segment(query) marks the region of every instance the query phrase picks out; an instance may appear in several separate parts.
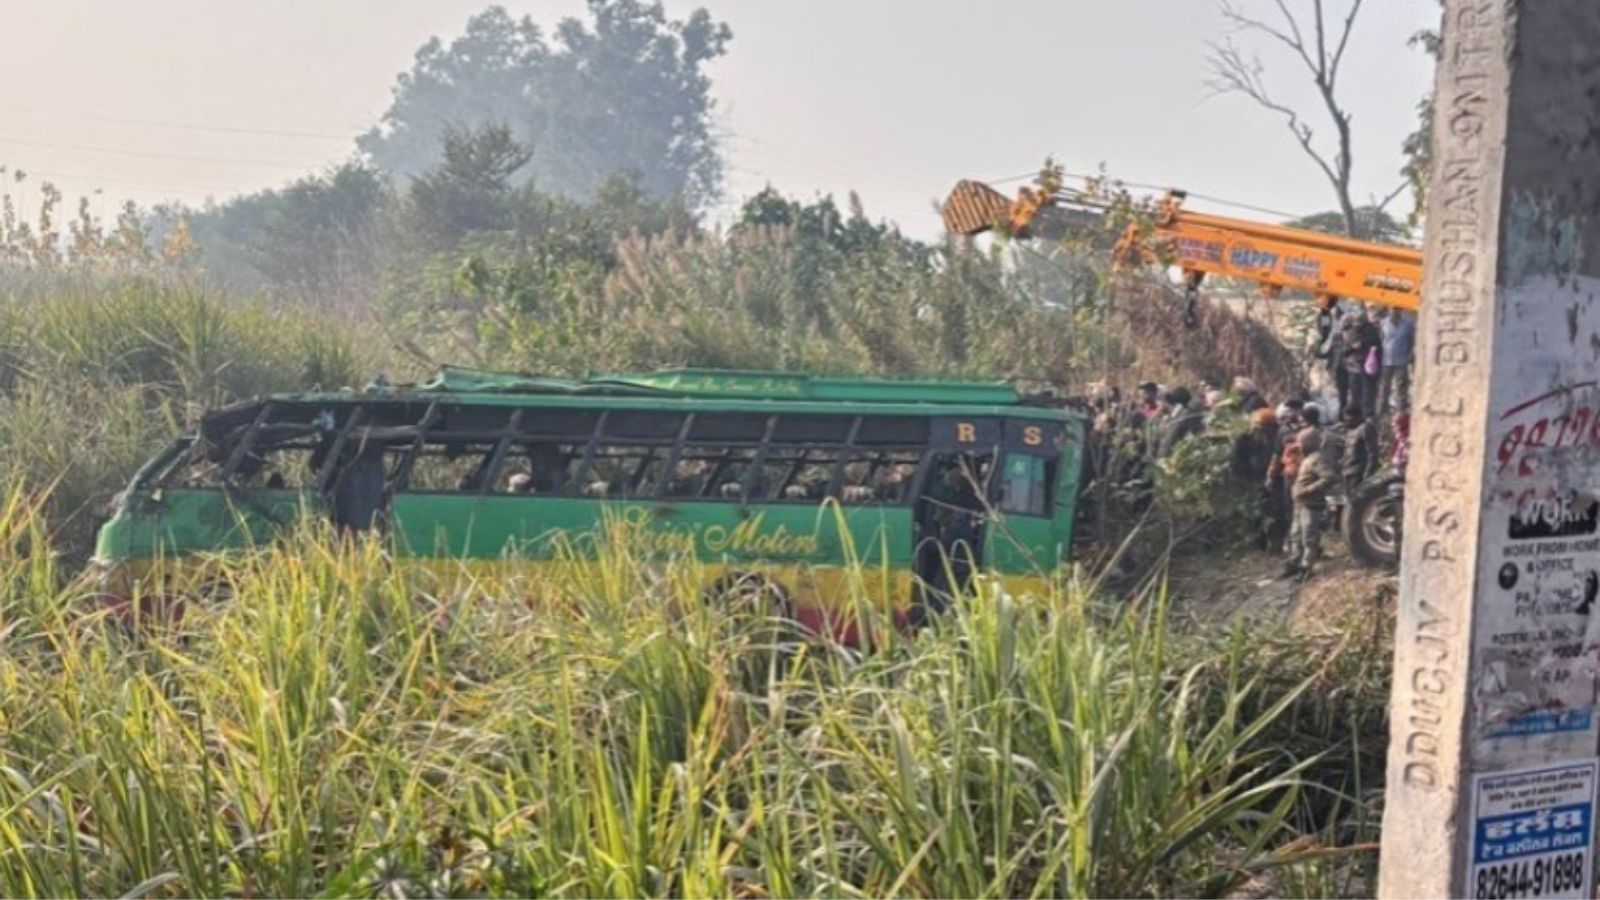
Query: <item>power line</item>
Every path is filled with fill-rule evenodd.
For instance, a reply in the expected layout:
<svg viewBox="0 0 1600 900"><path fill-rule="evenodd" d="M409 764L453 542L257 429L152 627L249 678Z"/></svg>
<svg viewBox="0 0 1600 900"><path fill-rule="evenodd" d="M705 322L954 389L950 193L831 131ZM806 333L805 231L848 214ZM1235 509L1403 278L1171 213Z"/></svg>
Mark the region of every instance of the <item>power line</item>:
<svg viewBox="0 0 1600 900"><path fill-rule="evenodd" d="M0 139L0 144L4 144L97 153L121 156L216 164L266 166L304 170L314 168L316 164L302 162L177 154L130 150L124 148L51 142L7 137Z"/></svg>
<svg viewBox="0 0 1600 900"><path fill-rule="evenodd" d="M27 182L15 182L9 177L9 173L21 173L27 177L54 178L93 182L96 190L103 184L142 187L171 192L210 195L241 193L241 188L219 185L202 185L194 183L179 183L167 181L153 181L85 173L40 169L0 159L0 190L10 187L16 187Z"/></svg>
<svg viewBox="0 0 1600 900"><path fill-rule="evenodd" d="M142 187L162 192L176 194L185 194L196 197L207 198L228 193L238 193L237 189L190 187L184 187L168 184L97 176L78 173L47 171L25 168L24 171L31 176L36 175L42 178L54 178L87 181L95 183L94 192L102 192L101 183L135 187ZM84 193L81 189L72 193ZM17 187L16 183L7 187Z"/></svg>
<svg viewBox="0 0 1600 900"><path fill-rule="evenodd" d="M907 180L901 176L880 171L872 171L840 166L799 155L785 148L765 140L744 135L730 133L727 137L731 140L744 142L754 147L753 152L805 167L848 177L878 182L880 186L893 186L894 191L922 191L926 189L925 183L920 180Z"/></svg>
<svg viewBox="0 0 1600 900"><path fill-rule="evenodd" d="M349 141L353 139L352 135L321 132L272 129L236 126L165 121L82 111L51 110L5 105L0 105L0 110L25 114L90 120L170 129L302 139Z"/></svg>

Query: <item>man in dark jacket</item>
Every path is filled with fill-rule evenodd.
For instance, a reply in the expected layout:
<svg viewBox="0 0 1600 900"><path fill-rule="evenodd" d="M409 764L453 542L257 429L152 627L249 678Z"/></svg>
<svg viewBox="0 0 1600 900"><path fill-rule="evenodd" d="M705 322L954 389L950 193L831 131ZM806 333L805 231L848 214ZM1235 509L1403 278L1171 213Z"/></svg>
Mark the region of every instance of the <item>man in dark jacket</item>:
<svg viewBox="0 0 1600 900"><path fill-rule="evenodd" d="M1191 408L1192 396L1186 388L1178 387L1168 391L1164 398L1166 410L1162 418L1162 427L1156 454L1157 458L1167 458L1181 442L1202 432L1204 428L1204 421L1201 413Z"/></svg>
<svg viewBox="0 0 1600 900"><path fill-rule="evenodd" d="M1378 444L1376 419L1371 418L1361 419L1352 412L1345 417L1344 446L1340 466L1342 479L1347 496L1352 495L1356 487L1370 475L1377 465L1380 451Z"/></svg>
<svg viewBox="0 0 1600 900"><path fill-rule="evenodd" d="M1233 439L1231 464L1234 476L1246 489L1257 492L1264 516L1263 528L1260 536L1263 550L1281 545L1288 521L1288 508L1277 509L1271 489L1271 471L1273 462L1279 451L1277 418L1271 409L1259 409L1251 413L1251 429Z"/></svg>

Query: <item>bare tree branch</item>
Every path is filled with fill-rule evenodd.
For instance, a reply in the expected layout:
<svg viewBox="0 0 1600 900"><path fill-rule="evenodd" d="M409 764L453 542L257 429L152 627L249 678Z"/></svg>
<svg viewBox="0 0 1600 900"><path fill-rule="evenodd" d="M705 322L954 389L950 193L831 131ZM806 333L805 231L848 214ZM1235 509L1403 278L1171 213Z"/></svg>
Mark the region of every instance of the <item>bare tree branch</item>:
<svg viewBox="0 0 1600 900"><path fill-rule="evenodd" d="M1383 211L1396 199L1410 187L1411 183L1409 179L1404 179L1389 193L1380 201L1374 199L1371 203L1372 208L1377 211Z"/></svg>
<svg viewBox="0 0 1600 900"><path fill-rule="evenodd" d="M1336 81L1338 70L1352 32L1355 20L1365 0L1354 0L1342 27L1342 33L1336 50L1333 55L1330 66L1330 82Z"/></svg>
<svg viewBox="0 0 1600 900"><path fill-rule="evenodd" d="M1262 78L1263 68L1259 60L1253 57L1247 61L1240 50L1229 40L1220 44L1212 44L1211 76L1206 83L1216 94L1235 93L1244 95L1265 109L1283 116L1288 128L1300 145L1337 189L1340 179L1334 167L1316 148L1313 142L1314 130L1303 121L1294 109L1274 99L1266 87Z"/></svg>
<svg viewBox="0 0 1600 900"><path fill-rule="evenodd" d="M1290 29L1287 33L1274 28L1261 21L1247 16L1228 0L1223 0L1220 9L1222 16L1233 24L1235 31L1254 31L1280 43L1300 57L1309 69L1315 72L1315 66L1305 49L1305 44L1298 30L1298 26L1283 4L1283 0L1275 0L1286 18Z"/></svg>
<svg viewBox="0 0 1600 900"><path fill-rule="evenodd" d="M1317 65L1315 71L1315 80L1320 88L1327 83L1327 58L1324 13L1322 0L1313 0L1313 12L1315 23L1317 46Z"/></svg>
<svg viewBox="0 0 1600 900"><path fill-rule="evenodd" d="M1329 31L1324 0L1310 0L1310 22L1304 26L1287 0L1272 0L1283 21L1280 26L1245 11L1236 0L1219 0L1219 12L1236 33L1254 33L1285 47L1304 64L1333 126L1336 146L1331 153L1317 148L1313 130L1295 109L1277 100L1267 88L1264 67L1257 56L1247 57L1231 38L1210 44L1208 86L1216 93L1239 93L1267 110L1281 116L1296 140L1327 177L1336 194L1348 233L1357 234L1358 226L1351 191L1352 154L1351 115L1337 100L1338 71L1364 0L1352 0L1329 53ZM1306 38L1308 27L1314 44Z"/></svg>

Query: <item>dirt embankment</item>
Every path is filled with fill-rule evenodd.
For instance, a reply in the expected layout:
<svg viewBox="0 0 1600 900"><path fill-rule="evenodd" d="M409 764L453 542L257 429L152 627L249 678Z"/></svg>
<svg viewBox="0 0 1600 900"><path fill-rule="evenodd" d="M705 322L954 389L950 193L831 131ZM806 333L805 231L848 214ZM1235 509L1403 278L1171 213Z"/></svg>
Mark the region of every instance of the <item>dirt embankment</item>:
<svg viewBox="0 0 1600 900"><path fill-rule="evenodd" d="M1328 547L1329 555L1307 581L1280 578L1284 561L1275 555L1249 550L1223 556L1209 555L1174 558L1168 579L1173 609L1201 624L1226 626L1242 622L1274 626L1285 625L1297 633L1311 635L1346 626L1353 619L1372 619L1375 627L1385 617L1393 616L1398 587L1394 573L1366 568L1349 559L1341 544Z"/></svg>

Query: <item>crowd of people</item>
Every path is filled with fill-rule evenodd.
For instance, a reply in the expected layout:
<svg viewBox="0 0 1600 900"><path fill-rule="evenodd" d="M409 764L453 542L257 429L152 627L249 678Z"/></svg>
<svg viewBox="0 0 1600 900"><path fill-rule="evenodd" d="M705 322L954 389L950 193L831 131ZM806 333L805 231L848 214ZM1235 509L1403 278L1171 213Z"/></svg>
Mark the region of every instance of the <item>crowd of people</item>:
<svg viewBox="0 0 1600 900"><path fill-rule="evenodd" d="M1113 385L1096 385L1087 401L1094 421L1089 465L1095 478L1117 484L1148 485L1151 467L1172 456L1185 441L1207 439L1229 442L1228 475L1260 499L1262 514L1261 547L1284 556L1283 578L1309 578L1322 558L1322 539L1332 513L1357 486L1387 462L1403 463L1409 428L1410 387L1415 338L1414 316L1391 310L1342 309L1333 301L1319 304L1311 348L1320 390L1271 401L1250 377L1238 376L1228 385L1202 384L1198 388L1143 382L1130 397Z"/></svg>

